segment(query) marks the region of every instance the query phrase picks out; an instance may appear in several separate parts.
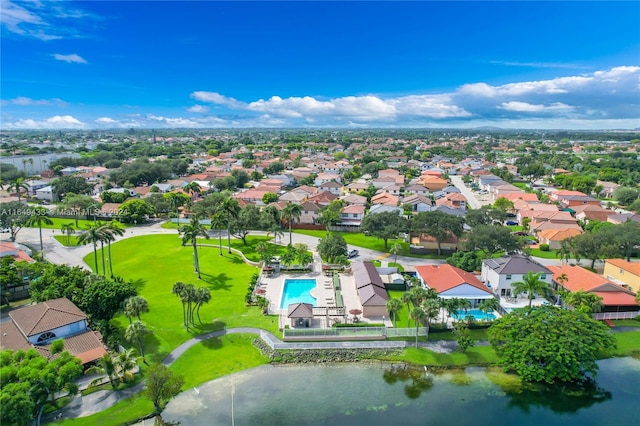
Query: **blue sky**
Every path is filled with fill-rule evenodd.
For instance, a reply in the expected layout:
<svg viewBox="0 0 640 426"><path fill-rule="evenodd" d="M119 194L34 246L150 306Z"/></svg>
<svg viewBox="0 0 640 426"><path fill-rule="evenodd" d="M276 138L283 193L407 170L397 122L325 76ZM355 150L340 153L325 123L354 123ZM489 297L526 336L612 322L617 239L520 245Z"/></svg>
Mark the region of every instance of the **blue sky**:
<svg viewBox="0 0 640 426"><path fill-rule="evenodd" d="M27 1L1 0L1 129L88 128L363 127L477 127L583 129L640 128L640 2L328 2L233 2Z"/></svg>

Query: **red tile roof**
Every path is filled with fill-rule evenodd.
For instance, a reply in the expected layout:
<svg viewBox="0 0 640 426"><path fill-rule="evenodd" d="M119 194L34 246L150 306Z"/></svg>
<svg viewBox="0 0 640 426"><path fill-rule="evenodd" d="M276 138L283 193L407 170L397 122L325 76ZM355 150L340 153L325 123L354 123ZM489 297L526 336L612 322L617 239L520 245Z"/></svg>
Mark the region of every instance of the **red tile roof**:
<svg viewBox="0 0 640 426"><path fill-rule="evenodd" d="M481 281L472 274L451 265L441 264L443 265L428 265L416 266L415 269L429 287L434 289L439 293L446 291L464 284L470 285L490 294L492 294Z"/></svg>
<svg viewBox="0 0 640 426"><path fill-rule="evenodd" d="M35 335L86 319L86 315L75 305L71 301L66 298L59 298L40 303L33 305L23 307L8 314L26 337Z"/></svg>

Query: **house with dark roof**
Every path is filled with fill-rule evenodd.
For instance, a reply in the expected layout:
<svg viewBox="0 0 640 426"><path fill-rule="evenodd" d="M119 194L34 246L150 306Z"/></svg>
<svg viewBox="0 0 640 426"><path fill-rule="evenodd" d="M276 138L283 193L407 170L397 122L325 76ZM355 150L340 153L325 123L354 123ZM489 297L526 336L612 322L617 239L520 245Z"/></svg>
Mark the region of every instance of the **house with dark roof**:
<svg viewBox="0 0 640 426"><path fill-rule="evenodd" d="M420 280L423 287L433 289L437 292L439 297L445 299L457 298L469 300L473 308L486 299L490 299L494 298L493 293L474 275L459 268L446 264L440 265L424 265L415 267L417 275Z"/></svg>
<svg viewBox="0 0 640 426"><path fill-rule="evenodd" d="M88 328L86 315L74 304L66 298L59 298L32 305L22 307L8 313L11 321L3 323L0 344L1 349L17 350L34 348L45 357L49 357L49 348L52 342L58 339L64 339L64 348L74 356L79 358L85 364L96 360L108 352L101 341L101 335Z"/></svg>
<svg viewBox="0 0 640 426"><path fill-rule="evenodd" d="M353 275L356 288L362 307L363 317L381 317L389 315L386 306L389 297L383 281L375 266L372 262L352 262Z"/></svg>
<svg viewBox="0 0 640 426"><path fill-rule="evenodd" d="M605 277L592 272L580 266L562 265L564 266L548 266L553 275L553 287L555 290L562 289L572 292L584 291L595 294L602 299L603 309L601 312L610 314L605 316L593 315L597 319L619 319L633 317L640 315L638 304L635 299L635 295L632 291L614 283ZM630 312L634 312L632 316L627 315ZM615 315L619 313L623 313L623 315Z"/></svg>
<svg viewBox="0 0 640 426"><path fill-rule="evenodd" d="M530 272L537 273L542 273L539 279L551 285L552 275L550 270L527 256L520 254L514 254L495 259L487 259L482 262L481 277L482 282L496 295L503 297L511 297L515 296L512 283L522 281L523 277Z"/></svg>

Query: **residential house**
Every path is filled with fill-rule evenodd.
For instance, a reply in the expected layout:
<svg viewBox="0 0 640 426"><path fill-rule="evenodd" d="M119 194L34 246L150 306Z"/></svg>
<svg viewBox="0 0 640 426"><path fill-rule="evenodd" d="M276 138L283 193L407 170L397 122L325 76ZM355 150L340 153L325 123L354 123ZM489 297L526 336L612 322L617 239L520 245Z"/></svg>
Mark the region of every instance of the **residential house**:
<svg viewBox="0 0 640 426"><path fill-rule="evenodd" d="M515 297L512 284L516 282L522 281L523 277L530 272L537 273L541 273L540 280L545 282L551 285L552 274L550 270L527 256L520 254L514 254L495 259L487 259L482 261L481 279L485 284L496 295L503 297Z"/></svg>
<svg viewBox="0 0 640 426"><path fill-rule="evenodd" d="M444 189L448 185L447 181L439 177L426 174L423 174L418 178L417 183L418 184L425 187L433 192Z"/></svg>
<svg viewBox="0 0 640 426"><path fill-rule="evenodd" d="M318 186L318 188L320 192L327 191L333 194L338 196L342 195L343 185L335 181L331 181L329 182L325 182Z"/></svg>
<svg viewBox="0 0 640 426"><path fill-rule="evenodd" d="M10 321L3 323L0 339L0 347L4 349L17 350L34 348L46 358L50 356L49 348L52 342L60 338L64 339L64 348L74 356L79 358L83 364L95 361L107 353L106 349L102 343L100 334L89 329L86 316L79 308L66 298L59 298L32 305L22 307L9 312Z"/></svg>
<svg viewBox="0 0 640 426"><path fill-rule="evenodd" d="M384 192L382 192L373 196L371 200L372 205L378 204L382 204L392 206L397 206L399 202L399 197L395 195Z"/></svg>
<svg viewBox="0 0 640 426"><path fill-rule="evenodd" d="M438 293L438 297L445 299L457 298L470 300L469 301L474 308L484 300L494 298L493 294L477 277L472 274L454 266L446 264L438 265L423 265L415 267L422 286L426 288L432 288Z"/></svg>
<svg viewBox="0 0 640 426"><path fill-rule="evenodd" d="M357 293L359 297L363 312L362 315L367 318L388 316L386 305L389 298L386 288L378 272L372 262L352 262L353 275Z"/></svg>
<svg viewBox="0 0 640 426"><path fill-rule="evenodd" d="M443 198L436 200L436 206L446 206L455 209L466 210L466 205L467 201L465 196L460 193L452 193L447 195Z"/></svg>
<svg viewBox="0 0 640 426"><path fill-rule="evenodd" d="M631 262L621 259L605 259L604 275L609 279L637 293L640 292L640 262Z"/></svg>
<svg viewBox="0 0 640 426"><path fill-rule="evenodd" d="M52 185L48 185L37 189L35 195L38 200L53 202L54 200L55 195L53 191Z"/></svg>
<svg viewBox="0 0 640 426"><path fill-rule="evenodd" d="M381 213L386 212L392 212L396 213L400 215L404 214L404 211L402 207L383 204L373 204L369 210L369 215Z"/></svg>
<svg viewBox="0 0 640 426"><path fill-rule="evenodd" d="M600 185L602 189L598 195L598 196L610 199L613 198L613 194L618 187L620 187L621 186L615 183L597 180L596 182L596 186Z"/></svg>
<svg viewBox="0 0 640 426"><path fill-rule="evenodd" d="M25 183L28 188L27 193L29 197L36 197L37 195L37 190L51 185L48 181L40 180L32 180L25 182Z"/></svg>
<svg viewBox="0 0 640 426"><path fill-rule="evenodd" d="M427 188L421 185L416 184L412 184L405 187L405 194L416 194L424 196L429 196L430 192Z"/></svg>
<svg viewBox="0 0 640 426"><path fill-rule="evenodd" d="M352 204L354 205L349 205L343 208L340 214L340 220L341 218L340 226L350 226L359 227L364 217L365 209L365 205L360 205Z"/></svg>
<svg viewBox="0 0 640 426"><path fill-rule="evenodd" d="M444 197L449 194L456 193L460 193L460 190L454 186L448 186L439 191L435 191L433 194L434 199L439 199Z"/></svg>
<svg viewBox="0 0 640 426"><path fill-rule="evenodd" d="M305 201L300 203L301 209L301 214L298 223L305 224L317 224L319 215L320 214L321 206L313 202L309 201Z"/></svg>
<svg viewBox="0 0 640 426"><path fill-rule="evenodd" d="M608 316L595 315L596 319L604 318L613 319L624 318L625 315L616 316L615 313L631 312L635 312L635 316L640 315L638 303L636 302L634 293L630 290L626 289L604 277L588 270L580 266L562 265L564 266L548 266L553 274L553 287L555 290L562 289L572 292L584 291L595 294L601 298L604 306L601 312L610 313Z"/></svg>
<svg viewBox="0 0 640 426"><path fill-rule="evenodd" d="M365 206L367 203L367 198L363 196L349 193L350 194L345 195L341 198L345 206L346 205L360 205Z"/></svg>
<svg viewBox="0 0 640 426"><path fill-rule="evenodd" d="M422 212L431 211L433 204L432 200L423 195L417 194L414 194L407 196L403 199L402 204L411 206L411 212Z"/></svg>
<svg viewBox="0 0 640 426"><path fill-rule="evenodd" d="M328 191L323 191L308 197L307 201L311 201L323 206L329 205L334 200L338 199L338 196Z"/></svg>
<svg viewBox="0 0 640 426"><path fill-rule="evenodd" d="M434 237L423 234L411 237L410 253L417 254L433 254L438 253L438 243ZM451 254L463 248L461 242L460 238L453 236L449 236L440 242L440 249L443 254Z"/></svg>
<svg viewBox="0 0 640 426"><path fill-rule="evenodd" d="M630 220L640 223L640 215L629 213L621 213L619 214L613 214L607 217L607 222L609 222L615 224L622 224Z"/></svg>
<svg viewBox="0 0 640 426"><path fill-rule="evenodd" d="M28 253L15 243L7 241L0 241L0 257L10 256L17 262L21 261L25 261L31 263L36 262L32 257L31 259L30 253Z"/></svg>
<svg viewBox="0 0 640 426"><path fill-rule="evenodd" d="M571 228L567 229L547 229L541 230L536 234L540 244L547 244L551 250L557 250L561 248L561 244L563 240L582 234L584 232L580 229Z"/></svg>
<svg viewBox="0 0 640 426"><path fill-rule="evenodd" d="M586 222L593 220L599 221L606 222L608 217L616 213L615 211L606 209L599 205L587 204L572 207L572 209L575 213L575 218L581 221Z"/></svg>
<svg viewBox="0 0 640 426"><path fill-rule="evenodd" d="M340 175L336 174L323 173L319 173L316 177L314 181L314 186L319 187L323 184L326 183L333 181L339 182L343 181Z"/></svg>
<svg viewBox="0 0 640 426"><path fill-rule="evenodd" d="M369 184L368 183L356 181L349 184L345 187L345 190L352 193L356 193L367 190L369 186Z"/></svg>

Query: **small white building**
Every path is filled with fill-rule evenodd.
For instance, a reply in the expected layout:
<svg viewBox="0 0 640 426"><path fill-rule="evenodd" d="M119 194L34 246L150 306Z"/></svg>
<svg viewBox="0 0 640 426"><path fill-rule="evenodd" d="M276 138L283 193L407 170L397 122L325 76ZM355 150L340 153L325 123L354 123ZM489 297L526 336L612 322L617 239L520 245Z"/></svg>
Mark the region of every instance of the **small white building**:
<svg viewBox="0 0 640 426"><path fill-rule="evenodd" d="M35 191L35 195L38 200L52 202L54 197L52 186L49 185L38 189Z"/></svg>
<svg viewBox="0 0 640 426"><path fill-rule="evenodd" d="M540 280L546 282L551 286L552 280L552 272L544 266L536 262L527 256L520 254L516 254L494 259L487 259L482 262L481 279L485 284L495 294L501 297L513 297L514 295L512 283L522 281L524 276L530 272L537 273L541 273Z"/></svg>

